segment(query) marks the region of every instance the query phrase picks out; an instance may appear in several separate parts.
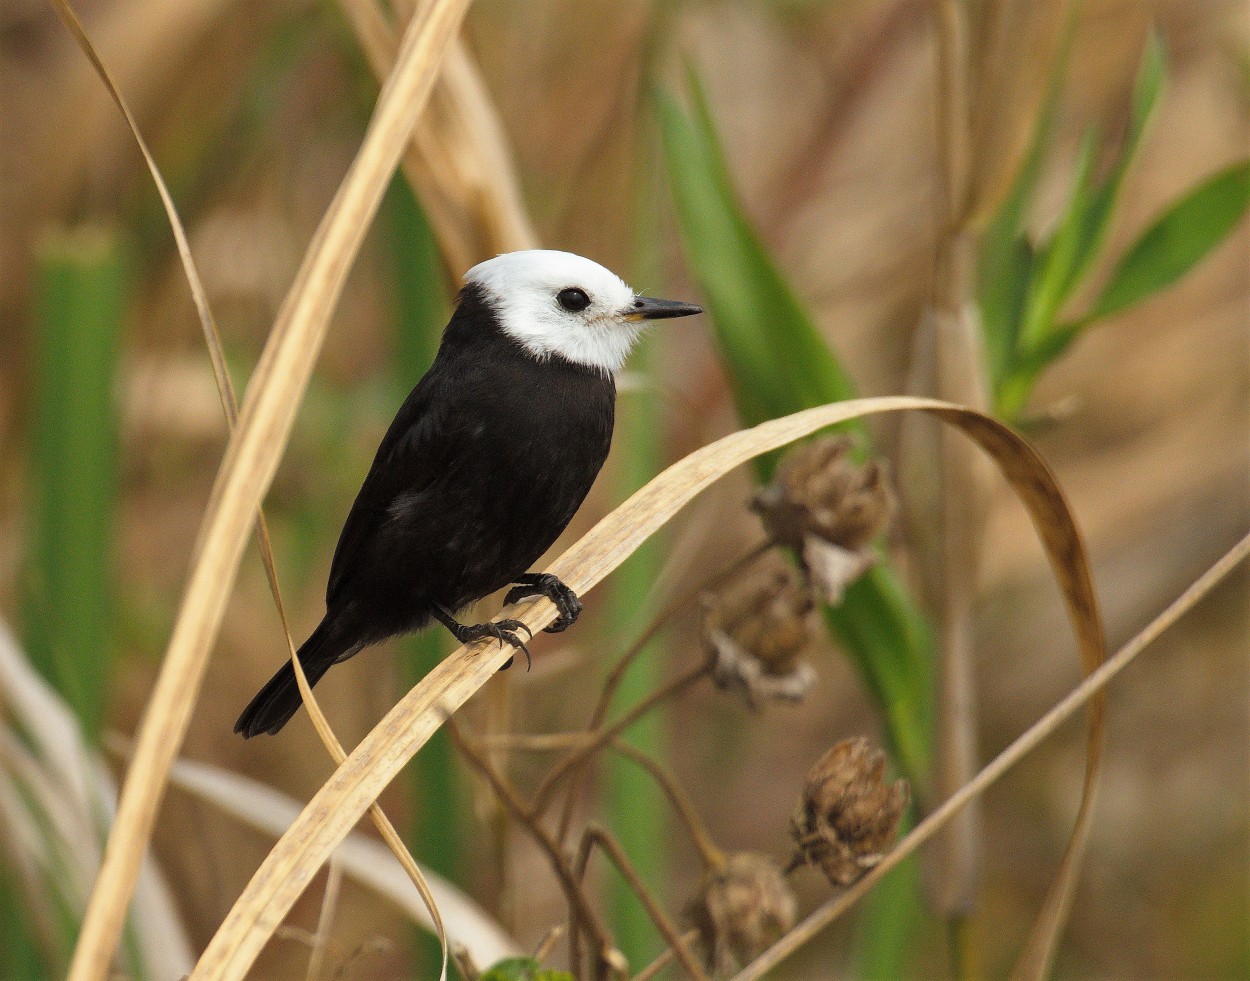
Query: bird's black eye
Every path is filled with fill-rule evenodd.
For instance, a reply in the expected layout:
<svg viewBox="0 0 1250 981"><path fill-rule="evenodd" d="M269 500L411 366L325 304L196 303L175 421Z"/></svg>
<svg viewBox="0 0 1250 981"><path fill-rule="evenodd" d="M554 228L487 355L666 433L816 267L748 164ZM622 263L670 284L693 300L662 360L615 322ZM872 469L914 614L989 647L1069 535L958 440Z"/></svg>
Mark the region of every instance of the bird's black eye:
<svg viewBox="0 0 1250 981"><path fill-rule="evenodd" d="M580 312L590 305L590 299L586 292L578 287L562 289L557 295L557 300L563 308L571 312Z"/></svg>

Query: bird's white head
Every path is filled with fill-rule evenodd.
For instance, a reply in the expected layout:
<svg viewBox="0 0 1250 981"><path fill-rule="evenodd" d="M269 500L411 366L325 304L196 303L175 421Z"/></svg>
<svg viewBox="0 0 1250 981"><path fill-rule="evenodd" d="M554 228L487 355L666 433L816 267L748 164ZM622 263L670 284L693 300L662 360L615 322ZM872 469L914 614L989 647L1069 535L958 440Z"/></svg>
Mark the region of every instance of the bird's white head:
<svg viewBox="0 0 1250 981"><path fill-rule="evenodd" d="M466 284L476 284L485 292L504 332L541 361L557 355L569 361L609 373L619 371L647 320L691 315L702 311L698 306L639 296L613 272L590 260L571 253L548 250L529 250L503 254L474 266L465 275Z"/></svg>

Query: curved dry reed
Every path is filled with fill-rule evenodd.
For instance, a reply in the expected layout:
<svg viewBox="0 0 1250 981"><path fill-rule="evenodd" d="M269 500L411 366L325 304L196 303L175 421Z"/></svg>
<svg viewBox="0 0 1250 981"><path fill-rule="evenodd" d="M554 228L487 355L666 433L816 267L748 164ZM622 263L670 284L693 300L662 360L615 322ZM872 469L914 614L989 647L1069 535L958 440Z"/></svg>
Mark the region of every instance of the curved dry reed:
<svg viewBox="0 0 1250 981"><path fill-rule="evenodd" d="M419 8L404 35L396 65L383 89L360 151L317 232L279 315L247 392L236 432L229 443L201 529L189 579L162 668L144 717L100 873L80 933L69 975L71 981L104 978L112 964L139 867L174 758L182 742L246 542L265 491L271 483L346 276L435 80L445 50L462 22L469 0L426 0Z"/></svg>
<svg viewBox="0 0 1250 981"><path fill-rule="evenodd" d="M1030 513L1054 568L1087 668L1105 658L1103 631L1082 540L1058 483L1035 450L1008 427L976 411L929 399L891 397L857 400L808 410L727 436L672 465L604 519L549 568L579 594L596 585L702 490L742 463L830 425L871 414L922 410L965 432L992 457ZM370 732L316 794L262 864L208 946L192 978L217 981L242 978L313 876L370 805L443 721L494 675L511 653L494 643L459 648L420 682ZM520 609L508 608L501 614L521 618L535 631L554 620L555 608L543 598ZM1090 711L1091 775L1097 772L1104 700L1098 695Z"/></svg>

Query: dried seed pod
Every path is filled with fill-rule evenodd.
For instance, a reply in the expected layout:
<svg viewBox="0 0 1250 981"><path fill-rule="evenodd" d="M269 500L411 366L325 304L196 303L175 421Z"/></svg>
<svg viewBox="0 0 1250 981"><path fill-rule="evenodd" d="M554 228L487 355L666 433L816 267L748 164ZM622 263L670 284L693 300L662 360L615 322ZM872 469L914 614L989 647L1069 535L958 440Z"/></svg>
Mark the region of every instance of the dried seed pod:
<svg viewBox="0 0 1250 981"><path fill-rule="evenodd" d="M778 466L772 483L757 492L750 507L758 513L769 537L795 550L815 585L830 603L840 602L843 589L872 565L876 558L868 544L887 524L895 509L895 500L887 480L884 465L875 459L861 466L849 459L853 443L847 436L831 435L806 443L791 451Z"/></svg>
<svg viewBox="0 0 1250 981"><path fill-rule="evenodd" d="M741 578L717 594L704 597L704 640L715 655L714 680L723 688L740 688L753 708L768 699L800 700L815 681L814 669L800 659L811 641L812 598L788 566L780 564Z"/></svg>
<svg viewBox="0 0 1250 981"><path fill-rule="evenodd" d="M695 897L686 908L687 917L698 931L708 969L718 974L730 974L761 954L795 924L797 904L780 868L769 857L751 853L739 853L730 856L724 863L706 874Z"/></svg>
<svg viewBox="0 0 1250 981"><path fill-rule="evenodd" d="M799 848L791 867L805 863L818 865L835 886L848 886L881 860L894 838L900 818L909 798L908 784L903 779L889 785L884 779L885 755L864 737L842 740L824 754L809 772L802 797L792 819L792 833Z"/></svg>

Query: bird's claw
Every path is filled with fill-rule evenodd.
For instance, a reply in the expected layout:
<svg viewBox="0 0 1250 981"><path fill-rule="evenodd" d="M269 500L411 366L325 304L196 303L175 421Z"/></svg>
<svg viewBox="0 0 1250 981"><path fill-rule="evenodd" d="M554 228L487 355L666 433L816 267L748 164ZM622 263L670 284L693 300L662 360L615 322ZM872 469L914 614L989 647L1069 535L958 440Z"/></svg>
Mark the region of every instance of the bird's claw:
<svg viewBox="0 0 1250 981"><path fill-rule="evenodd" d="M550 624L544 628L544 632L557 633L564 631L576 621L583 608L582 604L574 591L553 575L544 572L527 579L509 591L505 597L504 604L512 604L530 596L545 596L556 606L559 616Z"/></svg>
<svg viewBox="0 0 1250 981"><path fill-rule="evenodd" d="M532 632L528 626L521 621L513 619L506 619L481 625L484 629L481 636L490 636L498 640L501 648L505 642L515 649L519 649L526 655L527 671L531 669L532 663L531 653L525 641L521 639L517 631L524 630L528 635L527 639L532 639ZM499 670L506 670L514 662L511 657Z"/></svg>

